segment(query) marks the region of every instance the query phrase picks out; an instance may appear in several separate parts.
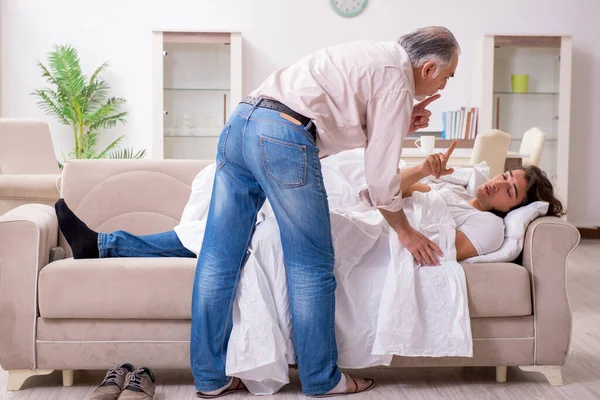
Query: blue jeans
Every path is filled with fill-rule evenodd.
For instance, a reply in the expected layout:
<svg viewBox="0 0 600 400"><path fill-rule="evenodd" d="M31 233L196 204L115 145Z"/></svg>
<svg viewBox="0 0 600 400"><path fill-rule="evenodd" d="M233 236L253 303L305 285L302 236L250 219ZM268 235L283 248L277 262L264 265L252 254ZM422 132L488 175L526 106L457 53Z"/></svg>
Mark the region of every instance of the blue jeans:
<svg viewBox="0 0 600 400"><path fill-rule="evenodd" d="M336 283L333 272L334 258L328 202L323 182L317 148L310 133L303 126L298 126L281 117L279 112L241 103L233 113L220 136L216 161L217 165L206 229L197 264L193 292L190 360L197 390L204 392L218 389L228 382L225 372L226 350L232 327L232 307L241 269L247 257L247 250L253 234L257 213L268 197L279 226L286 271L298 368L303 390L307 394L322 394L332 389L342 377L337 365L337 348L334 330L335 296Z"/></svg>
<svg viewBox="0 0 600 400"><path fill-rule="evenodd" d="M183 246L179 239L174 231L142 236L137 236L124 231L116 231L112 233L98 233L98 247L100 258L121 257L183 257L196 258L195 254Z"/></svg>

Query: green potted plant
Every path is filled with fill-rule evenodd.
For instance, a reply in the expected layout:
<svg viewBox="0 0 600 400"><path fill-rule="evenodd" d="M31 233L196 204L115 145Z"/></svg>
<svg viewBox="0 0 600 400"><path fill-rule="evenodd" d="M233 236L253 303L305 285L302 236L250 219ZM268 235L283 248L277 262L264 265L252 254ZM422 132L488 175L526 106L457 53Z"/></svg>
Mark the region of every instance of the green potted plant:
<svg viewBox="0 0 600 400"><path fill-rule="evenodd" d="M74 137L74 149L69 155L69 159L85 159L118 158L139 159L145 156L147 150L122 149L118 148L125 135L120 136L100 151L96 148L99 135L103 130L113 128L119 122L126 123L127 112L119 110L126 101L122 98L109 97L110 85L99 77L101 73L108 65L105 61L89 78L81 71L80 61L77 50L68 44L55 47L48 55L48 67L38 62L42 75L53 87L36 90L31 94L39 99L38 104L46 114L57 117L60 122L72 128Z"/></svg>

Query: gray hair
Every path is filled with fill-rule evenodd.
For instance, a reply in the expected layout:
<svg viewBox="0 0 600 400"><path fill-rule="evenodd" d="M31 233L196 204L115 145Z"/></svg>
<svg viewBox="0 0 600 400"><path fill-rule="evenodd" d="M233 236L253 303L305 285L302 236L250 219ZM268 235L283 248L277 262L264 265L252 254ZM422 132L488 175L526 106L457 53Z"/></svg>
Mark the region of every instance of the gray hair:
<svg viewBox="0 0 600 400"><path fill-rule="evenodd" d="M418 68L430 61L435 63L439 66L443 66L450 63L454 55L460 54L460 46L451 31L444 27L436 26L431 26L418 29L402 36L398 39L398 43L402 46L407 53L411 61L413 68ZM439 67L434 74L439 74Z"/></svg>

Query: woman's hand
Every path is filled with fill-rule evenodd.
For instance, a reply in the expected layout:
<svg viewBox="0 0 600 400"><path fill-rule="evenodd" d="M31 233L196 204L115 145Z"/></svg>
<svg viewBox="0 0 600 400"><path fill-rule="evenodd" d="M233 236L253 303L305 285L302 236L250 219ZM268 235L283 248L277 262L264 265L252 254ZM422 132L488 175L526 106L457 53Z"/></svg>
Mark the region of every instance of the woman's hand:
<svg viewBox="0 0 600 400"><path fill-rule="evenodd" d="M457 141L453 141L452 143L445 153L435 153L428 155L426 159L420 166L421 172L426 176L432 175L439 179L442 176L448 175L453 173L455 169L446 167L448 161L451 155L457 144Z"/></svg>

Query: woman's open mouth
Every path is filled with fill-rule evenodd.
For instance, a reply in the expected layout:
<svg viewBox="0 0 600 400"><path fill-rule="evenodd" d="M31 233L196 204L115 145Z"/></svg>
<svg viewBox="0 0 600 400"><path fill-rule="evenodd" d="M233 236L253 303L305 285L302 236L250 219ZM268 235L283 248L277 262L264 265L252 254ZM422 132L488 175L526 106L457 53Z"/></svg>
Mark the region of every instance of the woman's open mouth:
<svg viewBox="0 0 600 400"><path fill-rule="evenodd" d="M490 193L488 185L487 184L484 186L484 190L486 194L490 195Z"/></svg>

